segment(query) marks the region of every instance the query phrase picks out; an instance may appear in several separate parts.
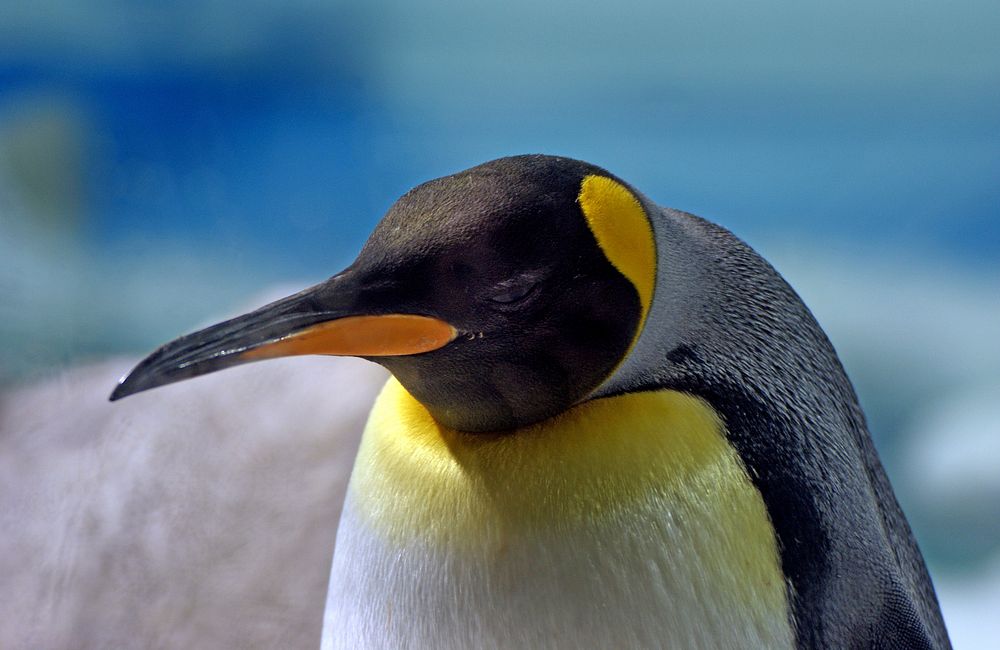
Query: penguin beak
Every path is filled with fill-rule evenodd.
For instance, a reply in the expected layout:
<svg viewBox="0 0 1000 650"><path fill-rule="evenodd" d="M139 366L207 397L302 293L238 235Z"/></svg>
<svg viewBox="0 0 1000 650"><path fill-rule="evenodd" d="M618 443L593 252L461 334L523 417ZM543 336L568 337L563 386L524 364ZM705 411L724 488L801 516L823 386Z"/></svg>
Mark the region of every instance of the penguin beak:
<svg viewBox="0 0 1000 650"><path fill-rule="evenodd" d="M109 399L114 401L138 392L249 362L278 357L310 354L367 357L410 355L436 350L450 343L457 335L456 329L445 321L425 315L393 313L368 313L351 307L357 303L357 292L344 288L341 275L321 284L270 304L252 312L181 337L162 346L139 363L132 371L122 378Z"/></svg>

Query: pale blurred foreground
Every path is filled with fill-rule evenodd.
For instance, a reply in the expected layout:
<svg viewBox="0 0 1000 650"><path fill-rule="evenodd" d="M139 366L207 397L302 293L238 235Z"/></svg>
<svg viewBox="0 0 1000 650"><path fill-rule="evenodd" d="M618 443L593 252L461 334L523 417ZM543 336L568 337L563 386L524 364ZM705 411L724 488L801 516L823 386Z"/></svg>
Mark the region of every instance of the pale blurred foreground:
<svg viewBox="0 0 1000 650"><path fill-rule="evenodd" d="M106 400L116 381L136 360L122 359L69 371L54 380L0 395L0 645L1 649L179 648L318 648L331 557L342 499L364 420L385 374L378 366L354 359L300 358L250 365L144 393L113 404Z"/></svg>

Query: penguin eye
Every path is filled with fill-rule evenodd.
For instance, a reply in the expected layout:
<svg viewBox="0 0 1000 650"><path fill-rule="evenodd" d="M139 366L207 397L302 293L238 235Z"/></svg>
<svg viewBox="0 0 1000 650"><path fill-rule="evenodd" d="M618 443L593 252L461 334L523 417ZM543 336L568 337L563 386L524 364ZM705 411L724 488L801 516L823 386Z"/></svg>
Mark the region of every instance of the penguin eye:
<svg viewBox="0 0 1000 650"><path fill-rule="evenodd" d="M490 300L499 305L511 305L527 297L538 286L540 278L537 274L524 274L498 283L494 288L490 296Z"/></svg>

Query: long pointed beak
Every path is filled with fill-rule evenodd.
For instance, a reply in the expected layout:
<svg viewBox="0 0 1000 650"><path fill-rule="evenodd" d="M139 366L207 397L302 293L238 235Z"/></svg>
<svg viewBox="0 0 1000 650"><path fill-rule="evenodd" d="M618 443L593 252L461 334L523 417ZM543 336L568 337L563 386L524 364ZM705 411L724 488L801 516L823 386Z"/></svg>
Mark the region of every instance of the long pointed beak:
<svg viewBox="0 0 1000 650"><path fill-rule="evenodd" d="M327 282L267 305L255 311L186 335L164 345L142 360L132 371L122 378L109 399L114 401L141 391L253 361L284 356L312 354L373 357L417 354L441 348L453 340L457 333L454 327L441 319L415 314L365 314L349 309L329 308L331 289Z"/></svg>

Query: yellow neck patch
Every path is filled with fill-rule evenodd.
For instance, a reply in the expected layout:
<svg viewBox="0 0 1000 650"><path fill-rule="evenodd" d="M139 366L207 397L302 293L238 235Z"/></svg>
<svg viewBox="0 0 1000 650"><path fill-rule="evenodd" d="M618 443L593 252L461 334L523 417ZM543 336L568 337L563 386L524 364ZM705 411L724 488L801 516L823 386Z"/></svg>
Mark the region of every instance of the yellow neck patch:
<svg viewBox="0 0 1000 650"><path fill-rule="evenodd" d="M589 226L603 252L612 265L633 284L639 294L642 312L637 334L641 330L651 306L656 274L656 249L654 236L650 222L638 200L625 186L607 177L596 175L587 175L584 179L577 199Z"/></svg>
<svg viewBox="0 0 1000 650"><path fill-rule="evenodd" d="M375 572L379 586L386 575L420 582L415 593L428 588L427 597L440 597L442 588L461 593L471 579L470 594L486 586L507 608L514 600L546 592L535 580L558 580L567 603L601 597L580 587L599 583L606 594L641 594L641 599L668 598L671 616L708 617L703 638L714 639L712 629L755 621L763 638L768 638L768 621L787 626L787 596L774 532L762 497L752 483L714 410L699 398L669 390L627 394L587 401L551 419L504 434L467 434L440 425L393 377L377 399L365 430L344 508L351 515L341 524L335 567L361 564L358 573ZM378 606L394 588L390 582L378 596ZM562 606L557 602L547 602L555 616ZM758 647L790 647L788 643L768 643ZM588 612L604 611L592 603Z"/></svg>
<svg viewBox="0 0 1000 650"><path fill-rule="evenodd" d="M779 575L776 542L763 499L751 482L738 455L725 438L723 424L705 401L676 391L651 391L590 400L548 420L505 434L469 434L445 428L392 377L373 406L351 480L350 498L367 526L398 546L414 542L465 552L502 548L508 540L561 531L571 541L576 533L592 537L596 530L648 519L650 512L703 534L707 545L738 546L753 560L737 570L751 574L751 584ZM717 560L724 567L733 561L724 557Z"/></svg>

